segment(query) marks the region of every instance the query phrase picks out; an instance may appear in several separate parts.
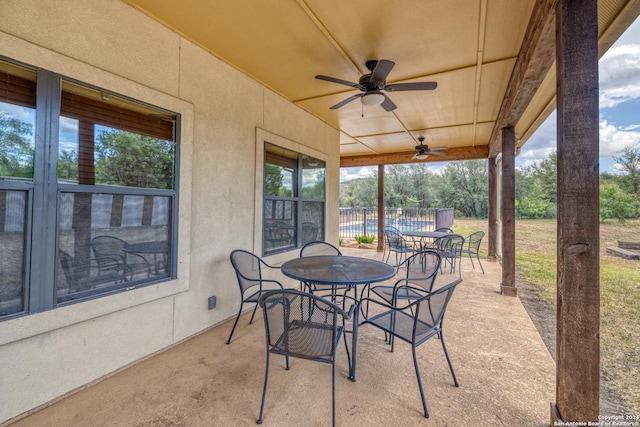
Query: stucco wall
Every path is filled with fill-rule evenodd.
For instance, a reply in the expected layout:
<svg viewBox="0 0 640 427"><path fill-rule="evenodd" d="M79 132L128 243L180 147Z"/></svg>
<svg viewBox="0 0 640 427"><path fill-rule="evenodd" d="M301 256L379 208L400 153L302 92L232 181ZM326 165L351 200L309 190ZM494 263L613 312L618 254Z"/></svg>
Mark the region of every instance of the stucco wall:
<svg viewBox="0 0 640 427"><path fill-rule="evenodd" d="M228 258L230 251L236 248L260 251L261 222L254 216L261 213L262 138L266 135L278 142L327 161L326 239L337 243L338 225L339 137L338 132L203 50L118 0L1 0L0 5L0 55L149 103L181 114L181 137L178 280L16 319L0 322L0 422L17 416L227 319L235 314L239 303L237 287ZM292 251L267 260L276 264L298 254ZM207 297L217 295L217 309L207 311ZM224 351L224 342L212 344L211 351Z"/></svg>

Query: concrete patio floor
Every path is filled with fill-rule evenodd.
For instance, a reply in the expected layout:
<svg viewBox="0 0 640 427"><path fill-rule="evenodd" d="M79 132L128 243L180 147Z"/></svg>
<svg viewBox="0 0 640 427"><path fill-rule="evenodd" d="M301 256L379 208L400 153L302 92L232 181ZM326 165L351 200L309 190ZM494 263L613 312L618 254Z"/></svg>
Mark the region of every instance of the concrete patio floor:
<svg viewBox="0 0 640 427"><path fill-rule="evenodd" d="M445 318L444 335L460 387L454 387L440 344L435 338L417 348L430 419L424 419L409 345L398 341L394 353L390 352L382 333L367 325L359 329L357 382L347 380L347 362L343 346L339 352L336 378L337 426L549 426L549 403L555 399L555 365L542 340L519 299L499 295L501 271L498 263L483 262L486 274L472 268L467 258L463 263L463 280L454 293ZM231 345L224 344L232 325L230 320L156 355L136 364L13 423L12 427L65 426L254 426L259 413L265 362L264 331L260 315L250 326L248 312L241 318ZM284 358L272 356L263 426L326 426L331 424L331 366L292 358L290 371L284 370ZM381 255L374 250L344 248L343 254L380 259ZM441 274L436 286L448 283L458 275Z"/></svg>

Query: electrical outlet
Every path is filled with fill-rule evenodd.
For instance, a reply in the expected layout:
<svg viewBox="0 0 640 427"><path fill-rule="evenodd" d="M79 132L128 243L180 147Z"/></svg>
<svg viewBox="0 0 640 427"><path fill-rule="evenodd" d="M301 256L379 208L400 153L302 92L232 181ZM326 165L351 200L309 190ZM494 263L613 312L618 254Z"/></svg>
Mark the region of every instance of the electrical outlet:
<svg viewBox="0 0 640 427"><path fill-rule="evenodd" d="M216 306L216 296L212 296L208 298L208 309L211 310L215 308Z"/></svg>

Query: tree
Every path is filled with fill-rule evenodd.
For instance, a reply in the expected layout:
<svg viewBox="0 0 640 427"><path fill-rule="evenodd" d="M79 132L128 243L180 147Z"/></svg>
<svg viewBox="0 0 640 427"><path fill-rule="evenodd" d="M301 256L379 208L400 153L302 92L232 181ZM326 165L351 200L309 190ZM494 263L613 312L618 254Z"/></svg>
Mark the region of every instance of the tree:
<svg viewBox="0 0 640 427"><path fill-rule="evenodd" d="M173 141L166 141L147 136L113 129L101 132L98 136L95 146L96 168L96 182L103 184L129 186L147 188L169 189L173 187L175 147Z"/></svg>
<svg viewBox="0 0 640 427"><path fill-rule="evenodd" d="M487 162L482 160L451 162L446 166L437 186L437 192L440 203L442 207L452 207L457 210L465 217L482 218L487 217L488 213L488 186L487 188L488 177Z"/></svg>
<svg viewBox="0 0 640 427"><path fill-rule="evenodd" d="M635 216L638 208L638 203L633 196L625 193L615 184L605 184L600 186L600 214L601 222L603 222L607 219L617 218L619 222L623 222L627 218Z"/></svg>
<svg viewBox="0 0 640 427"><path fill-rule="evenodd" d="M622 180L623 189L637 197L640 196L640 146L639 144L636 148L628 147L626 148L620 157L612 157L620 170L626 173L626 174Z"/></svg>
<svg viewBox="0 0 640 427"><path fill-rule="evenodd" d="M0 112L0 176L5 176L27 178L33 177L34 148L29 140L32 133L32 126L29 122L22 121L3 112Z"/></svg>

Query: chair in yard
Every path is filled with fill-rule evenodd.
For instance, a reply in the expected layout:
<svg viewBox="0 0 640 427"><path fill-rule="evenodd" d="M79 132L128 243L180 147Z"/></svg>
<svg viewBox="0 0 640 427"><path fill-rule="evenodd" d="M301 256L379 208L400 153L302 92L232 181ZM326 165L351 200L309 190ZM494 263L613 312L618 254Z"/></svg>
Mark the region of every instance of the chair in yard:
<svg viewBox="0 0 640 427"><path fill-rule="evenodd" d="M437 239L434 244L442 259L441 266L441 272L443 267L444 266L449 265L449 272L454 273L458 268L459 277L461 277L461 257L464 246L465 240L463 236L456 234L451 234Z"/></svg>
<svg viewBox="0 0 640 427"><path fill-rule="evenodd" d="M383 230L385 242L385 250L383 250L383 261L388 263L391 253L395 253L395 262L394 266L398 267L409 254L413 254L415 251L414 244L407 241L399 230L394 227L389 226L385 226ZM384 257L386 252L386 259Z"/></svg>
<svg viewBox="0 0 640 427"><path fill-rule="evenodd" d="M303 246L300 251L300 257L317 256L325 255L326 256L342 256L341 250L329 243L322 241L312 241ZM321 284L321 285L310 283L301 283L301 287L303 285L308 288L310 292L314 292L318 290L331 290L331 293L336 293L338 286Z"/></svg>
<svg viewBox="0 0 640 427"><path fill-rule="evenodd" d="M91 244L92 249L99 268L99 274L103 275L105 271L109 272L113 270L112 260L116 258L121 265L123 270L124 280L133 280L134 275L138 273L146 273L147 277L151 276L152 268L152 264L146 258L141 255L132 253L127 253L124 249L127 244L127 242L119 238L111 236L104 235L98 236L92 239Z"/></svg>
<svg viewBox="0 0 640 427"><path fill-rule="evenodd" d="M344 326L345 320L350 320L355 308L353 304L348 313L338 305L319 296L290 289L270 291L260 297L259 303L263 310L266 339L266 366L260 414L257 423L261 425L263 418L263 413L267 387L271 353L285 356L285 369L290 370L289 358L293 357L330 364L332 365L332 425L336 424L335 396L336 380L336 351L344 332ZM351 359L347 350L349 369L351 373ZM316 392L310 390L310 397Z"/></svg>
<svg viewBox="0 0 640 427"><path fill-rule="evenodd" d="M231 340L239 319L242 313L244 303L256 303L249 324L253 321L258 305L258 301L262 294L268 291L273 290L275 286L283 290L284 286L279 281L263 278L263 269L275 270L280 268L271 266L253 253L243 250L238 249L231 252L230 259L232 265L235 271L240 293L240 307L228 339L226 343L229 344ZM265 289L264 284L271 286Z"/></svg>
<svg viewBox="0 0 640 427"><path fill-rule="evenodd" d="M442 329L443 320L447 306L456 287L463 279L458 279L430 293L425 293L422 288L411 288L412 291L423 295L419 298L403 306L396 306L382 302L376 299L364 298L361 302L377 305L379 309L372 310L375 314L371 316L366 315L360 325L371 325L382 330L393 338L397 338L411 345L414 366L425 418L429 417L416 354L416 348L434 336L439 337L455 386L459 387L444 341ZM392 339L391 351L394 351L394 340Z"/></svg>
<svg viewBox="0 0 640 427"><path fill-rule="evenodd" d="M479 250L482 240L485 235L485 231L478 231L471 234L466 238L467 246L462 251L463 254L468 254L470 261L471 259L472 266L475 270L475 266L473 260L473 256L475 256L481 268L483 274L485 273L479 257Z"/></svg>
<svg viewBox="0 0 640 427"><path fill-rule="evenodd" d="M377 295L390 305L396 305L399 300L410 300L419 298L424 294L413 292L412 287L420 288L424 292L429 292L431 291L439 270L441 261L440 255L435 250L426 250L415 254L409 257L404 261L402 266L406 267L406 274L404 278L397 280L393 286L387 285L379 285L371 287L370 291Z"/></svg>

